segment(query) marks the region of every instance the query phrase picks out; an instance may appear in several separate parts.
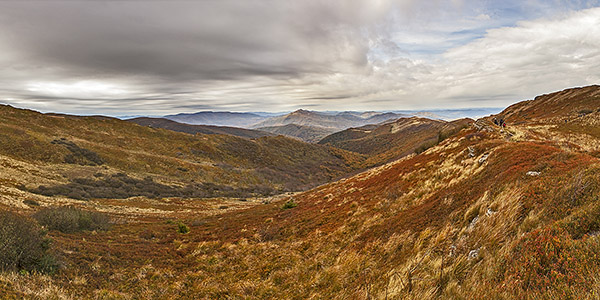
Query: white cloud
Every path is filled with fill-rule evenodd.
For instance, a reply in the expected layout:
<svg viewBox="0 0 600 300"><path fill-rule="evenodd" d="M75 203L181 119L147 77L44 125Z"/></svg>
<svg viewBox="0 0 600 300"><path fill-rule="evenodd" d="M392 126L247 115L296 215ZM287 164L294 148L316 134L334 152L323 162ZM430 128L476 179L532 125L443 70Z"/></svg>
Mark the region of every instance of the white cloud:
<svg viewBox="0 0 600 300"><path fill-rule="evenodd" d="M484 21L491 20L491 17L487 14L481 14L477 16L473 19L480 21Z"/></svg>
<svg viewBox="0 0 600 300"><path fill-rule="evenodd" d="M449 51L444 55L448 69L436 75L447 78L453 77L448 86L453 86L452 98L464 95L476 95L482 97L489 95L500 95L508 93L530 97L540 93L578 85L596 84L600 73L600 7L569 14L559 19L543 19L519 22L515 27L492 29L483 38Z"/></svg>
<svg viewBox="0 0 600 300"><path fill-rule="evenodd" d="M96 98L122 96L128 92L124 88L118 85L110 83L98 81L92 81L88 80L86 81L79 81L71 83L57 82L32 82L27 84L27 90L29 91L38 93L42 95L49 95L58 97L73 98Z"/></svg>

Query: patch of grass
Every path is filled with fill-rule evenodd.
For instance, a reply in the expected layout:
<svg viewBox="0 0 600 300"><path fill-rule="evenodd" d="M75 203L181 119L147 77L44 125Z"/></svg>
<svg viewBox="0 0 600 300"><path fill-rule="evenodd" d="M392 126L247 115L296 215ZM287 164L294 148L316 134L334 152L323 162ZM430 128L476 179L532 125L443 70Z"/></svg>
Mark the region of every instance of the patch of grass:
<svg viewBox="0 0 600 300"><path fill-rule="evenodd" d="M289 209L297 207L297 203L292 199L292 200L287 201L283 206L282 208L285 209Z"/></svg>
<svg viewBox="0 0 600 300"><path fill-rule="evenodd" d="M190 232L190 230L188 226L182 222L179 222L178 225L178 233L182 234L186 234Z"/></svg>
<svg viewBox="0 0 600 300"><path fill-rule="evenodd" d="M33 216L40 224L45 226L50 230L56 230L65 233L71 233L86 230L107 230L110 226L110 219L108 215L98 212L86 211L73 207L54 207L50 208L46 208L34 214Z"/></svg>
<svg viewBox="0 0 600 300"><path fill-rule="evenodd" d="M50 273L57 269L57 264L55 258L48 252L50 243L50 239L46 238L45 233L36 222L15 213L4 211L0 211L0 270L5 271L24 271L26 272L35 270Z"/></svg>

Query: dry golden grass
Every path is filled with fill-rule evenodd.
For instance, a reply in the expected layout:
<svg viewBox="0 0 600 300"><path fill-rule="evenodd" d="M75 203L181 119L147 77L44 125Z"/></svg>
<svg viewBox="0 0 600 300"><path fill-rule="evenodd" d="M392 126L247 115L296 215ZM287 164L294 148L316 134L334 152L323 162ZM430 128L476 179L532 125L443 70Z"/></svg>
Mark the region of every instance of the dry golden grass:
<svg viewBox="0 0 600 300"><path fill-rule="evenodd" d="M15 188L34 179L62 181L50 164L39 166L3 157L1 204L11 209L31 213L40 208L22 205L22 200L32 197L42 205L74 203L84 209L108 212L116 223L109 231L66 234L51 231L52 248L60 253L64 266L55 276L0 274L0 287L6 298L148 299L598 299L600 265L597 256L600 251L600 161L596 155L598 139L592 134L580 135L582 147L566 140L569 133L537 119L534 123L512 124L504 132L485 120L456 134L419 155L413 155L341 180L322 185L309 191L266 198L230 199L151 199L140 197L125 199L97 199L87 202L33 195ZM95 167L71 167L67 172L86 173ZM179 223L189 226L190 233L178 233ZM284 203L293 199L297 207L283 209ZM540 172L536 175L526 175L530 171Z"/></svg>

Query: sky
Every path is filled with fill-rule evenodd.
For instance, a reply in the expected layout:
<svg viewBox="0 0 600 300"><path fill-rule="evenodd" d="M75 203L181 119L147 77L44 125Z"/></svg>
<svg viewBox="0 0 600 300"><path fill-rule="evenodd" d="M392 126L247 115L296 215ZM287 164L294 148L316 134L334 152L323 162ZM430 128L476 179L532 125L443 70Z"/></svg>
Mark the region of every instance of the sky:
<svg viewBox="0 0 600 300"><path fill-rule="evenodd" d="M251 111L274 112L300 109L319 110L395 110L494 107L502 107L543 94L568 88L600 83L600 1L529 0L483 1L457 0L244 0L154 1L5 1L0 1L0 103L47 112L116 115L158 115L202 111Z"/></svg>

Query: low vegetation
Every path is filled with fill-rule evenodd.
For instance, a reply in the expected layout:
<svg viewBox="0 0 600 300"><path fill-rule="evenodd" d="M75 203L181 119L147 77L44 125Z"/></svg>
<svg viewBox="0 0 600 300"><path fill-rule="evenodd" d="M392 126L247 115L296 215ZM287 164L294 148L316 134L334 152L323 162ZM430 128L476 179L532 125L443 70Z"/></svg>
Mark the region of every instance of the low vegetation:
<svg viewBox="0 0 600 300"><path fill-rule="evenodd" d="M155 182L150 176L140 180L130 177L122 173L104 176L99 174L100 179L96 178L77 178L67 184L52 186L40 186L31 190L34 193L47 196L53 196L60 195L75 199L84 200L98 198L121 199L137 196L142 196L150 198L182 197L187 198L230 197L246 197L258 195L271 195L277 192L267 185L258 185L250 187L240 188L236 188L226 185L222 185L210 183L204 183L190 184L184 187L178 186L166 185Z"/></svg>
<svg viewBox="0 0 600 300"><path fill-rule="evenodd" d="M469 119L463 119L450 122L415 117L410 118L403 118L381 125L369 125L357 128L352 128L339 132L330 135L321 140L318 144L324 144L359 153L368 156L364 164L367 167L377 166L414 153L420 154L429 148L441 142L447 138L455 134L467 126Z"/></svg>
<svg viewBox="0 0 600 300"><path fill-rule="evenodd" d="M17 189L18 179L0 177L8 187L2 186L4 205L38 215L51 202L71 202L107 212L118 221L107 231L48 232L66 265L51 277L35 274L17 277L0 274L0 289L14 298L33 298L50 289L54 298L157 299L180 298L218 299L597 299L600 288L600 164L596 135L580 133L597 122L594 113L579 117L576 112L597 104L598 87L549 95L502 112L510 122L503 130L487 117L447 137L437 129L431 137L436 144L428 150L304 192L259 198L229 199L156 198L144 196L130 199L100 198L84 203L60 197L48 197ZM109 184L113 179L132 189L143 179L105 175L92 177L98 166L86 166L90 182L82 185ZM566 107L563 111L547 109L528 120L522 113L533 113L538 100L555 108ZM244 143L233 143L225 153L241 153L254 147ZM352 153L331 151L339 160L350 161ZM268 168L259 170L267 177L281 175ZM25 206L23 199L35 199L41 206ZM254 165L269 157L249 157ZM577 135L581 143L568 142L569 135ZM559 122L578 129L562 131ZM229 172L237 167L231 164L220 168ZM56 175L53 183L64 179ZM586 101L571 97L578 94Z"/></svg>
<svg viewBox="0 0 600 300"><path fill-rule="evenodd" d="M215 190L224 190L225 186L249 195L256 194L239 189L264 189L280 192L305 190L360 169L363 157L349 152L342 156L334 155L330 147L305 143L297 140L280 136L264 136L253 140L224 134L191 134L144 126L108 117L82 117L46 114L0 105L0 155L39 166L70 181L79 180L85 176L76 176L81 172L109 170L113 173L138 174L142 179L147 174L157 175L169 182L174 182L183 187L197 183L208 184L197 188L207 191L215 184ZM86 191L67 185L62 192L49 191L45 194L65 195L68 188L72 198L86 198ZM233 193L227 191L216 195L229 195Z"/></svg>
<svg viewBox="0 0 600 300"><path fill-rule="evenodd" d="M293 199L288 201L281 207L284 209L289 209L294 208L298 205L297 204Z"/></svg>
<svg viewBox="0 0 600 300"><path fill-rule="evenodd" d="M47 272L51 273L57 269L57 263L54 257L49 251L50 245L50 239L46 237L46 234L35 221L26 217L10 212L4 211L0 211L0 271L34 271Z"/></svg>
<svg viewBox="0 0 600 300"><path fill-rule="evenodd" d="M181 234L186 234L190 232L190 230L188 226L182 222L180 222L176 225L178 225L178 232Z"/></svg>
<svg viewBox="0 0 600 300"><path fill-rule="evenodd" d="M78 146L74 143L64 138L52 140L51 144L60 145L65 146L71 153L67 154L64 159L64 163L94 166L101 165L104 163L103 159L95 152L82 148Z"/></svg>
<svg viewBox="0 0 600 300"><path fill-rule="evenodd" d="M83 210L73 207L66 207L57 207L45 208L32 215L39 223L47 228L46 229L59 231L63 233L72 233L86 230L90 231L95 230L107 230L110 225L110 217L103 213Z"/></svg>

